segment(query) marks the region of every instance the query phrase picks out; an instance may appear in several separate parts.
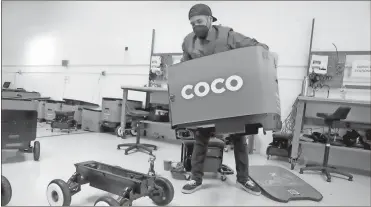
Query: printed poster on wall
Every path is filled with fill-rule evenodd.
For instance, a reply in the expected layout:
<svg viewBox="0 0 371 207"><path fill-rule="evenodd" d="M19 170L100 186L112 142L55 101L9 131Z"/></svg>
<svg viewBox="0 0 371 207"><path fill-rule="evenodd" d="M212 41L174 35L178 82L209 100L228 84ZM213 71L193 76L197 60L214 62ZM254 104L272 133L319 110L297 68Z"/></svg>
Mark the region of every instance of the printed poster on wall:
<svg viewBox="0 0 371 207"><path fill-rule="evenodd" d="M346 60L343 79L344 85L354 85L371 86L371 79L370 81L371 73L371 55L346 55Z"/></svg>
<svg viewBox="0 0 371 207"><path fill-rule="evenodd" d="M363 78L370 77L370 69L371 61L367 60L356 60L352 62L352 64L351 77L356 78Z"/></svg>
<svg viewBox="0 0 371 207"><path fill-rule="evenodd" d="M327 74L328 60L329 57L327 56L316 55L312 55L310 65L309 72L311 73L313 72L317 74Z"/></svg>

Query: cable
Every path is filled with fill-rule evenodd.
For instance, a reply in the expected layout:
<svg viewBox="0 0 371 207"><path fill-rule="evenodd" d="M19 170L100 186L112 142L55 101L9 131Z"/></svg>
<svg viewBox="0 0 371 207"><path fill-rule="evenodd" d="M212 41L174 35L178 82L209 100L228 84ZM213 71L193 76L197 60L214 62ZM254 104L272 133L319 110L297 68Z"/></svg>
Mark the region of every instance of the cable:
<svg viewBox="0 0 371 207"><path fill-rule="evenodd" d="M337 58L337 62L339 62L339 58L337 46L333 43L332 44L334 45L336 52Z"/></svg>
<svg viewBox="0 0 371 207"><path fill-rule="evenodd" d="M101 73L99 76L97 85L98 89L98 99L100 97L101 87L100 86L100 82L102 75ZM91 99L91 102L94 102L94 92Z"/></svg>
<svg viewBox="0 0 371 207"><path fill-rule="evenodd" d="M336 59L337 57L336 64L336 75L341 75L343 71L343 69L340 64L339 55L337 47L334 43L332 43L335 48L336 52Z"/></svg>
<svg viewBox="0 0 371 207"><path fill-rule="evenodd" d="M283 122L283 126L281 130L281 132L288 133L292 133L294 132L295 120L296 115L297 111L297 105L296 107L298 100L297 98L294 102L294 104L292 106L291 112L289 114Z"/></svg>
<svg viewBox="0 0 371 207"><path fill-rule="evenodd" d="M66 80L67 75L66 77L65 75L63 89L62 98L63 100L65 93L65 91L67 83L67 78Z"/></svg>

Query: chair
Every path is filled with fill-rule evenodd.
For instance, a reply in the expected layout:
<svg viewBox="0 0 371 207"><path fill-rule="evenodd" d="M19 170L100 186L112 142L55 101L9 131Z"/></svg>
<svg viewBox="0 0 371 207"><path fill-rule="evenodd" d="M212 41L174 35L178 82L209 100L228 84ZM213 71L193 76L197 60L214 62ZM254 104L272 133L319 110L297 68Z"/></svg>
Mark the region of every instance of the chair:
<svg viewBox="0 0 371 207"><path fill-rule="evenodd" d="M117 147L117 149L121 149L121 147L129 147L125 149L125 155L127 155L129 151L133 150L134 149L147 151L151 156L152 154L152 149L155 150L157 149L157 146L150 144L144 144L140 143L140 134L142 127L140 127L144 124L142 122L149 114L149 112L141 110L137 110L131 105L127 103L126 104L126 115L132 118L132 123L135 123L136 135L136 143L132 143L120 144Z"/></svg>
<svg viewBox="0 0 371 207"><path fill-rule="evenodd" d="M328 166L328 162L330 149L331 131L334 122L346 119L351 109L350 107L340 107L332 114L320 113L316 113L317 117L323 118L324 120L325 125L328 126L328 132L329 133L325 134L326 138L326 142L324 156L323 164L321 165L306 165L306 167L300 169L300 174L303 174L304 171L320 171L324 174L325 174L327 178L327 182L331 182L331 177L330 173L333 173L341 175L348 177L348 180L351 181L353 180L353 176L351 174L343 172L333 167Z"/></svg>

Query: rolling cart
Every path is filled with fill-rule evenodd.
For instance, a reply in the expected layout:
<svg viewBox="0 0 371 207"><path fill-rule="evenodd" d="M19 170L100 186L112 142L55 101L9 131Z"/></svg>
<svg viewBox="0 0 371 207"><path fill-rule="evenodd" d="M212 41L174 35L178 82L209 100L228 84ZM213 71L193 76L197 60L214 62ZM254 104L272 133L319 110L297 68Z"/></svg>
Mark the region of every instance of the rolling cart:
<svg viewBox="0 0 371 207"><path fill-rule="evenodd" d="M71 131L71 129L77 130L77 123L75 119L74 121L74 117L75 111L55 111L55 116L56 118L52 121L51 126L51 131L53 132L55 128L62 130L68 130L68 133L72 132Z"/></svg>
<svg viewBox="0 0 371 207"><path fill-rule="evenodd" d="M136 131L134 130L122 130L120 126L121 119L122 103L122 99L105 97L102 100L101 124L101 129L102 131L106 131L108 129L115 129L115 134L119 137L123 137L123 133L125 133L129 132L132 136L136 136ZM138 101L128 100L128 102L126 103L133 105L134 108L139 108L142 106L142 102ZM128 129L132 128L131 125L131 121L127 121L126 124L126 129Z"/></svg>
<svg viewBox="0 0 371 207"><path fill-rule="evenodd" d="M145 174L122 168L118 166L114 166L94 161L88 161L75 164L76 171L67 182L57 179L51 181L47 188L47 199L51 207L52 206L70 206L72 196L81 191L81 186L89 183L91 187L99 189L119 196L119 198L115 199L109 196L105 196L101 197L95 202L95 206L131 206L133 201L142 197L149 196L154 203L161 206L168 205L173 200L174 194L174 189L172 183L165 178L157 176L154 170L154 164L155 158L154 156L149 159L150 165L149 172Z"/></svg>
<svg viewBox="0 0 371 207"><path fill-rule="evenodd" d="M46 122L50 123L51 122L55 119L55 111L60 111L62 109L62 105L64 102L65 101L51 100L47 100L45 103L45 118Z"/></svg>
<svg viewBox="0 0 371 207"><path fill-rule="evenodd" d="M36 137L37 121L37 102L32 100L25 99L7 98L2 98L2 113L1 120L2 124L1 131L1 138L2 140L1 145L2 149L17 149L24 152L29 153L33 153L33 157L35 161L38 161L40 157L40 143L37 141L35 141ZM33 140L33 146L30 145Z"/></svg>
<svg viewBox="0 0 371 207"><path fill-rule="evenodd" d="M64 103L63 102L62 107L61 111L75 111L74 117L74 121L75 119L77 123L77 127L80 128L82 125L82 112L84 108L89 108L94 109L99 107L100 106L96 104L83 101L74 99L69 99L65 98L63 99Z"/></svg>
<svg viewBox="0 0 371 207"><path fill-rule="evenodd" d="M177 129L176 132L176 139L182 139L181 156L181 162L168 163L166 164L172 166L164 166L164 169L171 172L172 176L177 179L183 179L188 180L191 178L190 173L192 168L191 163L195 141L194 136L194 130L188 129ZM223 140L216 138L211 138L208 145L207 155L206 156L204 166L204 172L215 173L220 174L220 179L225 182L227 178L226 175L231 175L235 172L228 166L223 164L223 154L225 143Z"/></svg>

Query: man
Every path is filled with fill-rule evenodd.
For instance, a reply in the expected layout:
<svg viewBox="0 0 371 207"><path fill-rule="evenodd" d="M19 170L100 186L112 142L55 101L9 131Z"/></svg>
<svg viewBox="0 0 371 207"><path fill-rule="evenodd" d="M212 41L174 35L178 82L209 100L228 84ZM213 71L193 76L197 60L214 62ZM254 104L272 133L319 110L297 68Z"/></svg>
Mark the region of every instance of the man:
<svg viewBox="0 0 371 207"><path fill-rule="evenodd" d="M196 4L189 10L189 19L194 31L186 36L182 45L183 53L182 61L186 61L197 58L239 48L253 46L261 46L268 50L268 46L234 31L230 28L222 26L211 25L218 19L212 16L211 8L204 4ZM196 142L194 147L191 165L192 165L192 178L183 187L182 192L187 194L192 193L199 189L202 185L203 169L205 159L207 151L208 143L211 137L212 129L208 128L200 128L196 130L195 137ZM233 135L231 139L234 145L234 152L236 165L237 179L237 185L241 187L245 190L255 195L260 195L261 193L260 188L249 178L248 171L248 154L246 140L243 136Z"/></svg>

